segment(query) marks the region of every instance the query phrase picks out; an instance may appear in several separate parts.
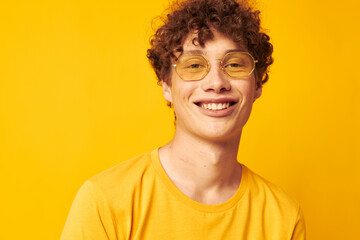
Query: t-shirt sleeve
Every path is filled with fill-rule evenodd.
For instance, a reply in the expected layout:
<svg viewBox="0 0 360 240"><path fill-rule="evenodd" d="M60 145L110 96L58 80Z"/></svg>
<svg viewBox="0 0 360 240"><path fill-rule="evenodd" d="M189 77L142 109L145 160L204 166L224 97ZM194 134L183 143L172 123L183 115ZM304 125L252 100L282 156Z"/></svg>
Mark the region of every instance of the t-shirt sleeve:
<svg viewBox="0 0 360 240"><path fill-rule="evenodd" d="M76 195L72 205L67 219L60 240L87 240L94 239L99 240L108 239L112 239L114 234L112 218L107 202L101 191L95 184L90 181L86 181L81 187Z"/></svg>
<svg viewBox="0 0 360 240"><path fill-rule="evenodd" d="M294 230L292 235L291 240L306 240L305 222L304 219L301 209L302 208L299 208L298 213L297 219Z"/></svg>

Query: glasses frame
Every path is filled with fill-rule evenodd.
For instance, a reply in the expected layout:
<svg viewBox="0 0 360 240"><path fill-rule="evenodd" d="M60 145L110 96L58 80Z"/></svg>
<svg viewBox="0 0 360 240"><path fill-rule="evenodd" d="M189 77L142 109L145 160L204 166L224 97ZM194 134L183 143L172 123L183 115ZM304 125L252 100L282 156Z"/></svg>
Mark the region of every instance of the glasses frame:
<svg viewBox="0 0 360 240"><path fill-rule="evenodd" d="M214 59L220 61L220 68L222 71L224 73L233 79L238 79L244 77L250 76L254 71L256 67L256 63L259 61L255 59L254 58L249 52L237 51L233 51L225 54L222 59ZM244 76L238 78L230 76L230 75L224 68L223 64L223 60L230 54L234 54L235 53L239 53L249 55L253 62L253 67L251 71L250 71L248 75ZM185 81L199 81L205 78L209 72L211 68L211 65L206 57L202 55L190 55L196 57L200 57L204 59L205 60L207 64L206 69L206 71L202 77L198 79L193 79L187 80L182 78L177 69L177 64L183 56L180 56L177 60L175 64L172 64L172 67L175 67L175 71L180 78ZM188 55L183 55L186 56L190 56Z"/></svg>

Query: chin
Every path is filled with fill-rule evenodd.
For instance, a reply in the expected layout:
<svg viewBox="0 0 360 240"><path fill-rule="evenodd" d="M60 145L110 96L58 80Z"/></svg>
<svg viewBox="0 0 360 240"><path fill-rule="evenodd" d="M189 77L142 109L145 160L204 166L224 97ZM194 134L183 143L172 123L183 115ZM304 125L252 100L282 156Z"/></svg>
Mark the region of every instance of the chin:
<svg viewBox="0 0 360 240"><path fill-rule="evenodd" d="M241 134L242 130L242 126L241 126L234 128L229 128L227 126L223 127L218 127L208 128L207 131L200 131L200 128L198 134L203 136L201 137L208 140L216 142L217 141L231 141L235 140L240 139Z"/></svg>

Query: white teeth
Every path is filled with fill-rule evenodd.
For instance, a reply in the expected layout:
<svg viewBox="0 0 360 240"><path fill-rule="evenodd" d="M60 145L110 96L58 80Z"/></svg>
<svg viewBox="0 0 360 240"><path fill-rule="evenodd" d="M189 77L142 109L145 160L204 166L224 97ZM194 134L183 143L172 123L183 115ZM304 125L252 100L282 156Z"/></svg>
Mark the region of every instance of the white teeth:
<svg viewBox="0 0 360 240"><path fill-rule="evenodd" d="M214 110L220 110L227 109L230 105L230 103L228 102L224 103L207 103L209 104L203 103L202 102L201 107L205 109Z"/></svg>

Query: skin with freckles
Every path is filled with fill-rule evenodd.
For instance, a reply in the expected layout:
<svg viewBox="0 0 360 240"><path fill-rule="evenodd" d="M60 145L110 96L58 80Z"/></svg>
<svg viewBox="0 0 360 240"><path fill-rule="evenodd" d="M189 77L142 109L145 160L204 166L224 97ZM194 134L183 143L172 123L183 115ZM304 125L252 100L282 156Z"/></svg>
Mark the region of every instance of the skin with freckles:
<svg viewBox="0 0 360 240"><path fill-rule="evenodd" d="M234 42L223 34L213 30L214 38L206 42L204 47L191 43L195 35L191 34L185 39L182 54L191 54L195 52L204 56L209 62L211 66L209 73L202 80L192 81L183 81L173 69L171 75L171 86L163 82L163 94L165 99L173 104L177 119L175 136L170 143L159 149L160 160L168 176L181 191L194 200L208 204L217 204L227 201L237 190L241 180L241 167L237 160L238 149L242 130L250 115L253 103L261 94L261 87L256 88L254 72L249 76L238 79L234 79L223 72L219 66L219 60L227 53L234 50L247 51L244 47ZM220 109L208 109L203 104L231 103L228 108Z"/></svg>

